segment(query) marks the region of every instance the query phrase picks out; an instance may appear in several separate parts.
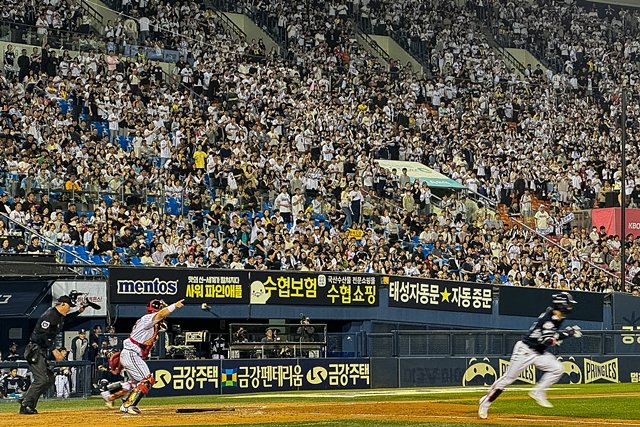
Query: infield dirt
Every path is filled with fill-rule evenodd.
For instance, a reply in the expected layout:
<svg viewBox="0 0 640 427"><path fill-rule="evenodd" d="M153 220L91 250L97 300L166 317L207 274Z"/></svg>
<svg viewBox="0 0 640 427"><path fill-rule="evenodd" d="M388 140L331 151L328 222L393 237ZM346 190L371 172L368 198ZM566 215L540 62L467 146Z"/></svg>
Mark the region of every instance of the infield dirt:
<svg viewBox="0 0 640 427"><path fill-rule="evenodd" d="M189 408L213 408L234 407L234 411L192 413L186 414L176 413L176 409L186 406L167 405L154 406L152 400L148 400L141 408L144 412L140 415L121 415L117 409L90 409L69 411L59 410L44 411L34 416L24 416L2 413L0 419L0 426L56 427L99 426L117 427L122 426L131 427L164 426L232 425L237 424L254 425L274 423L314 422L323 421L342 421L370 421L371 426L379 425L384 421L404 422L409 425L415 423L439 423L491 425L554 425L583 427L600 426L640 426L640 420L604 419L555 417L546 410L546 415L490 414L489 420L478 420L476 405L426 400L363 402L327 402L311 401L286 403L244 404L206 404L188 405Z"/></svg>

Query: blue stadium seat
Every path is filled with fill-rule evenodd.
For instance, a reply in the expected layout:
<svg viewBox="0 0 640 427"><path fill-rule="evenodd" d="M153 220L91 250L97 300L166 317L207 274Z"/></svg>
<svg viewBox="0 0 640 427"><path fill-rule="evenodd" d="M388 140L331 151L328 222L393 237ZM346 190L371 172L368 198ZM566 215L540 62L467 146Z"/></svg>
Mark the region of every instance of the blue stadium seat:
<svg viewBox="0 0 640 427"><path fill-rule="evenodd" d="M75 253L76 253L80 256L86 255L87 253L85 246L81 245L78 245L74 246L74 248Z"/></svg>
<svg viewBox="0 0 640 427"><path fill-rule="evenodd" d="M65 263L70 264L74 262L75 257L72 255L76 253L73 246L69 245L62 245L62 248L67 252L62 252L63 257Z"/></svg>
<svg viewBox="0 0 640 427"><path fill-rule="evenodd" d="M66 100L60 99L62 100L58 100L58 104L60 108L61 113L65 116L69 109L69 107L70 107L68 102Z"/></svg>
<svg viewBox="0 0 640 427"><path fill-rule="evenodd" d="M141 265L141 262L139 257L135 257L135 256L131 258L131 264L137 266Z"/></svg>
<svg viewBox="0 0 640 427"><path fill-rule="evenodd" d="M178 201L174 198L168 198L165 203L165 210L167 214L172 215L178 215L179 211L179 206Z"/></svg>
<svg viewBox="0 0 640 427"><path fill-rule="evenodd" d="M118 136L118 142L120 146L121 149L125 151L129 151L129 142L128 138L123 135L119 135L121 136Z"/></svg>

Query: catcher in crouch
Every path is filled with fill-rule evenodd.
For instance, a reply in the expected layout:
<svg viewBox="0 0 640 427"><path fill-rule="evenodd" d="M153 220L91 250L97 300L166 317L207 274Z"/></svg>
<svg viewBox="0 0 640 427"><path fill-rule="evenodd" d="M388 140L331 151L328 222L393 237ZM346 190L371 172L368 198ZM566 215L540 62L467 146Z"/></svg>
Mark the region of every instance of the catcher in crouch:
<svg viewBox="0 0 640 427"><path fill-rule="evenodd" d="M147 358L157 338L159 331L165 327L164 319L177 309L184 306L183 299L169 306L163 300L154 299L147 304L147 313L136 322L129 337L123 341L123 350L112 355L109 362L110 369L115 375L124 370L128 378L127 382L118 382L110 384L106 390L100 394L110 407L116 399L123 398L123 403L120 408L121 412L135 415L141 413L137 406L140 401L149 391L155 382L154 378L144 360Z"/></svg>

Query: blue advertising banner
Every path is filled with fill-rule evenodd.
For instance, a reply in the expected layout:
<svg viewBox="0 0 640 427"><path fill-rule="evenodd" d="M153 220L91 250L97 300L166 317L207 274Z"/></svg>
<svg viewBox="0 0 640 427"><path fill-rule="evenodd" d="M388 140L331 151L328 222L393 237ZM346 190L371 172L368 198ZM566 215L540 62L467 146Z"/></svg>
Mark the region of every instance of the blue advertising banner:
<svg viewBox="0 0 640 427"><path fill-rule="evenodd" d="M640 352L640 297L627 294L617 293L612 294L613 322L613 329L624 331L621 335L616 336L615 349L616 353L636 353Z"/></svg>
<svg viewBox="0 0 640 427"><path fill-rule="evenodd" d="M154 374L156 381L153 387L152 396L173 396L196 395L205 395L220 394L220 360L178 360L168 359L166 360L148 361L149 368Z"/></svg>
<svg viewBox="0 0 640 427"><path fill-rule="evenodd" d="M357 359L291 359L269 360L223 360L222 365L222 394L233 394L251 392L257 392L301 390L357 389L370 388L370 366L369 359Z"/></svg>
<svg viewBox="0 0 640 427"><path fill-rule="evenodd" d="M28 280L21 280L19 281L4 281L0 282L0 317L21 317L26 315L40 300L48 291L50 286L50 282L41 280L32 281Z"/></svg>
<svg viewBox="0 0 640 427"><path fill-rule="evenodd" d="M366 389L371 387L369 359L361 358L352 359L270 359L236 360L170 360L148 361L149 367L154 374L156 380L152 396L158 397L165 396L228 394L277 391L347 389Z"/></svg>
<svg viewBox="0 0 640 427"><path fill-rule="evenodd" d="M488 386L494 383L500 376L504 375L510 363L509 357L495 357L475 358L454 357L450 358L399 358L400 387L451 386ZM640 382L640 370L637 356L579 356L563 355L556 358L563 364L564 374L558 383L569 384L610 383L633 382ZM533 385L539 381L544 373L534 365L531 365L518 376L516 383Z"/></svg>

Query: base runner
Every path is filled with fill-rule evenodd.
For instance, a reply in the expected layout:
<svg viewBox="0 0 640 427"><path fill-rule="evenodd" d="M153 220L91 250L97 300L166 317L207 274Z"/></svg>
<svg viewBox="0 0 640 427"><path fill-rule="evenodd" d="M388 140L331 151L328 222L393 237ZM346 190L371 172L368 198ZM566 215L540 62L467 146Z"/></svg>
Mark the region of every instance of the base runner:
<svg viewBox="0 0 640 427"><path fill-rule="evenodd" d="M479 402L478 416L483 419L487 419L489 407L500 395L506 387L513 383L524 370L532 364L545 373L534 389L529 392L529 396L533 398L540 406L547 407L554 406L546 399L546 390L560 379L563 374L563 367L553 354L547 351L549 347L558 345L565 339L571 337L581 338L582 332L578 326L567 327L564 331L558 332L562 322L571 311L576 302L568 291L552 295L552 307L547 308L545 312L541 314L524 338L515 344L507 371L492 386L486 395L481 398Z"/></svg>
<svg viewBox="0 0 640 427"><path fill-rule="evenodd" d="M109 384L106 391L100 394L110 407L116 399L123 398L123 403L120 408L120 412L135 415L141 412L137 406L140 401L149 391L155 382L154 378L144 360L147 358L157 338L159 332L162 328L163 321L175 310L184 306L183 299L169 306L162 300L154 299L147 304L147 314L139 319L134 326L130 335L123 343L123 350L111 356L109 362L110 370L117 375L123 370L126 374L128 381Z"/></svg>

